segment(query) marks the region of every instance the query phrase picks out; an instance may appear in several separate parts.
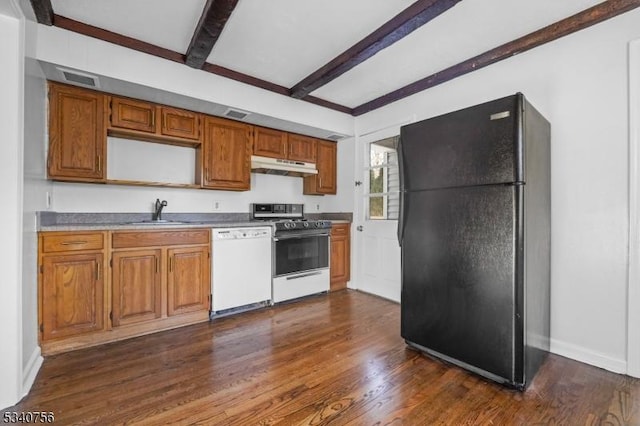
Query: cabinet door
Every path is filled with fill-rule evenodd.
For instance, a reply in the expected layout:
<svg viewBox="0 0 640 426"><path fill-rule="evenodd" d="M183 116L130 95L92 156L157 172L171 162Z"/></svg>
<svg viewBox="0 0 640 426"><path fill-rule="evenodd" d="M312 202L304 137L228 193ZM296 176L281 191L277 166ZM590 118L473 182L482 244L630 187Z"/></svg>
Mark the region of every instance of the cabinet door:
<svg viewBox="0 0 640 426"><path fill-rule="evenodd" d="M170 316L194 311L209 310L210 281L209 254L208 246L174 248L168 250L168 278L167 283L168 301L167 314Z"/></svg>
<svg viewBox="0 0 640 426"><path fill-rule="evenodd" d="M255 155L282 159L287 158L287 133L280 131L266 128L256 127L254 129L254 135L253 154Z"/></svg>
<svg viewBox="0 0 640 426"><path fill-rule="evenodd" d="M188 139L197 140L200 138L200 118L199 114L190 111L166 107L162 107L161 110L162 119L161 126L161 134L163 135Z"/></svg>
<svg viewBox="0 0 640 426"><path fill-rule="evenodd" d="M42 278L41 321L42 340L47 340L103 330L104 316L103 304L104 296L103 261L103 254L99 253L86 254L48 255L42 257Z"/></svg>
<svg viewBox="0 0 640 426"><path fill-rule="evenodd" d="M156 106L150 103L126 98L120 98L115 96L111 98L111 127L135 130L145 132L152 133L156 133Z"/></svg>
<svg viewBox="0 0 640 426"><path fill-rule="evenodd" d="M112 326L116 326L129 324L154 319L161 317L162 298L161 293L161 249L156 249L114 252L112 258L113 262L112 277Z"/></svg>
<svg viewBox="0 0 640 426"><path fill-rule="evenodd" d="M309 137L293 134L289 134L288 149L287 158L291 160L315 163L317 158L316 155L316 139Z"/></svg>
<svg viewBox="0 0 640 426"><path fill-rule="evenodd" d="M331 289L332 291L346 288L346 284L350 279L350 224L338 224L333 226L331 234L331 256L330 275Z"/></svg>
<svg viewBox="0 0 640 426"><path fill-rule="evenodd" d="M241 191L250 189L251 126L228 120L207 117L205 121L205 138L203 142L203 187L215 189L237 190Z"/></svg>
<svg viewBox="0 0 640 426"><path fill-rule="evenodd" d="M337 188L337 147L336 143L323 141L318 140L317 143L317 158L316 165L318 170L318 174L304 178L304 186L303 190L304 194L313 195L336 194Z"/></svg>
<svg viewBox="0 0 640 426"><path fill-rule="evenodd" d="M50 178L59 178L65 180L92 181L105 181L106 130L104 120L105 96L100 93L84 89L50 83L49 136L50 140L49 147L48 172Z"/></svg>

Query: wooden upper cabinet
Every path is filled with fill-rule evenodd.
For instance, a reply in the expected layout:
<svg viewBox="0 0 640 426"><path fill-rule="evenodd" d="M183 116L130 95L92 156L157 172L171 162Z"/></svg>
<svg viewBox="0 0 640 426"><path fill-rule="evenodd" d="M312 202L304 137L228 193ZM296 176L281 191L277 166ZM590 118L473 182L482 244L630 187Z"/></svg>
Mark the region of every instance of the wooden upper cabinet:
<svg viewBox="0 0 640 426"><path fill-rule="evenodd" d="M316 139L311 137L288 133L283 131L259 127L254 127L254 134L253 153L254 155L314 163L316 162Z"/></svg>
<svg viewBox="0 0 640 426"><path fill-rule="evenodd" d="M202 186L206 188L241 191L250 190L251 132L251 126L239 122L211 117L205 117L202 163Z"/></svg>
<svg viewBox="0 0 640 426"><path fill-rule="evenodd" d="M77 252L69 254L62 254L48 255L42 257L41 306L41 331L43 340L47 340L78 335L102 330L104 326L103 310L104 304L104 265L102 253L86 253Z"/></svg>
<svg viewBox="0 0 640 426"><path fill-rule="evenodd" d="M190 111L167 107L162 106L161 109L161 127L160 131L162 135L197 140L200 138L200 114Z"/></svg>
<svg viewBox="0 0 640 426"><path fill-rule="evenodd" d="M161 318L162 312L161 249L143 249L131 251L117 251L112 254L112 323L113 327Z"/></svg>
<svg viewBox="0 0 640 426"><path fill-rule="evenodd" d="M111 127L141 131L141 132L156 133L156 117L157 109L154 104L146 102L112 96L110 104L111 108L110 123Z"/></svg>
<svg viewBox="0 0 640 426"><path fill-rule="evenodd" d="M309 176L304 178L304 182L303 193L309 195L315 195L336 194L337 190L337 143L317 140L317 160L316 164L318 171L318 175Z"/></svg>
<svg viewBox="0 0 640 426"><path fill-rule="evenodd" d="M259 127L254 127L253 155L255 155L282 159L287 158L288 134L282 131Z"/></svg>
<svg viewBox="0 0 640 426"><path fill-rule="evenodd" d="M167 313L170 316L184 313L209 309L210 280L209 255L208 246L172 248L168 250L168 261L167 294L168 298Z"/></svg>
<svg viewBox="0 0 640 426"><path fill-rule="evenodd" d="M109 132L114 135L144 140L145 139L162 143L191 146L199 144L201 133L201 114L190 111L117 96L110 96L110 109Z"/></svg>
<svg viewBox="0 0 640 426"><path fill-rule="evenodd" d="M48 174L50 178L62 180L101 182L105 180L106 150L106 131L104 119L107 98L101 93L85 89L54 83L49 83L49 131Z"/></svg>
<svg viewBox="0 0 640 426"><path fill-rule="evenodd" d="M316 149L317 140L313 138L295 134L289 134L287 158L291 160L307 162L312 163L316 163L317 159L317 147Z"/></svg>

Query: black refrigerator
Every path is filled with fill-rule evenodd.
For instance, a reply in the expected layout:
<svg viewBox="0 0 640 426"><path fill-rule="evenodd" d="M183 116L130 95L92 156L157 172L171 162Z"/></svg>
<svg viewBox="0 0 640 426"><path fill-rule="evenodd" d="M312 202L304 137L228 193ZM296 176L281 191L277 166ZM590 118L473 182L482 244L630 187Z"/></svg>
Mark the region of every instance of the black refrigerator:
<svg viewBox="0 0 640 426"><path fill-rule="evenodd" d="M472 371L490 379L521 390L525 389L545 359L549 349L550 315L550 123L520 93L401 127L398 149L399 157L401 206L398 225L402 271L401 310L401 334L410 347Z"/></svg>

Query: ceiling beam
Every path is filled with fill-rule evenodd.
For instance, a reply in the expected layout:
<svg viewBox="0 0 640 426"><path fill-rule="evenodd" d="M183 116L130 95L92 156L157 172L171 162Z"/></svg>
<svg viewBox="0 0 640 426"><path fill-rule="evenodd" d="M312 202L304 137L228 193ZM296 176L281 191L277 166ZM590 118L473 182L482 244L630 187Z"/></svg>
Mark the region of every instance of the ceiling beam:
<svg viewBox="0 0 640 426"><path fill-rule="evenodd" d="M303 98L321 86L325 85L406 36L449 9L462 0L419 0L414 3L360 41L325 65L292 87L291 96L298 99Z"/></svg>
<svg viewBox="0 0 640 426"><path fill-rule="evenodd" d="M105 41L131 49L176 62L184 63L184 56L177 52L164 48L130 37L117 33L112 32L107 30L70 19L60 15L54 15L55 26L64 29Z"/></svg>
<svg viewBox="0 0 640 426"><path fill-rule="evenodd" d="M64 17L60 15L54 15L54 26L67 30L115 44L144 53L183 64L185 63L185 56L180 53L130 37L119 34ZM206 63L202 69L206 72L230 79L275 93L287 96L289 95L289 88L282 86L217 65ZM351 108L313 97L304 100L304 101L344 113L351 114Z"/></svg>
<svg viewBox="0 0 640 426"><path fill-rule="evenodd" d="M382 107L399 100L492 64L512 57L516 55L604 21L634 9L640 7L640 0L608 0L574 15L495 48L419 80L409 84L401 88L358 106L353 109L353 115L358 116Z"/></svg>
<svg viewBox="0 0 640 426"><path fill-rule="evenodd" d="M208 0L195 30L187 51L186 55L185 63L191 67L201 70L225 26L227 21L231 15L237 4L238 0Z"/></svg>
<svg viewBox="0 0 640 426"><path fill-rule="evenodd" d="M50 26L53 25L54 18L54 14L51 2L51 0L30 0L30 2L36 17L38 23Z"/></svg>

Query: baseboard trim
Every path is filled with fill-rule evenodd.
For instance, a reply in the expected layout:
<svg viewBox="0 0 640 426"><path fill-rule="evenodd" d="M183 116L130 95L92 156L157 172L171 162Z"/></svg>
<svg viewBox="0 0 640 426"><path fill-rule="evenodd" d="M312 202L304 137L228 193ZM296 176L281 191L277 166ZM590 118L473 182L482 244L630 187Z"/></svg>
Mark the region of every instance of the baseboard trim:
<svg viewBox="0 0 640 426"><path fill-rule="evenodd" d="M588 349L584 347L557 340L552 338L550 344L550 351L555 354L581 362L605 369L612 372L620 374L626 374L627 370L627 365L626 360L614 358Z"/></svg>
<svg viewBox="0 0 640 426"><path fill-rule="evenodd" d="M23 370L22 397L26 396L29 392L43 363L43 358L41 355L41 348L37 345L28 361Z"/></svg>

